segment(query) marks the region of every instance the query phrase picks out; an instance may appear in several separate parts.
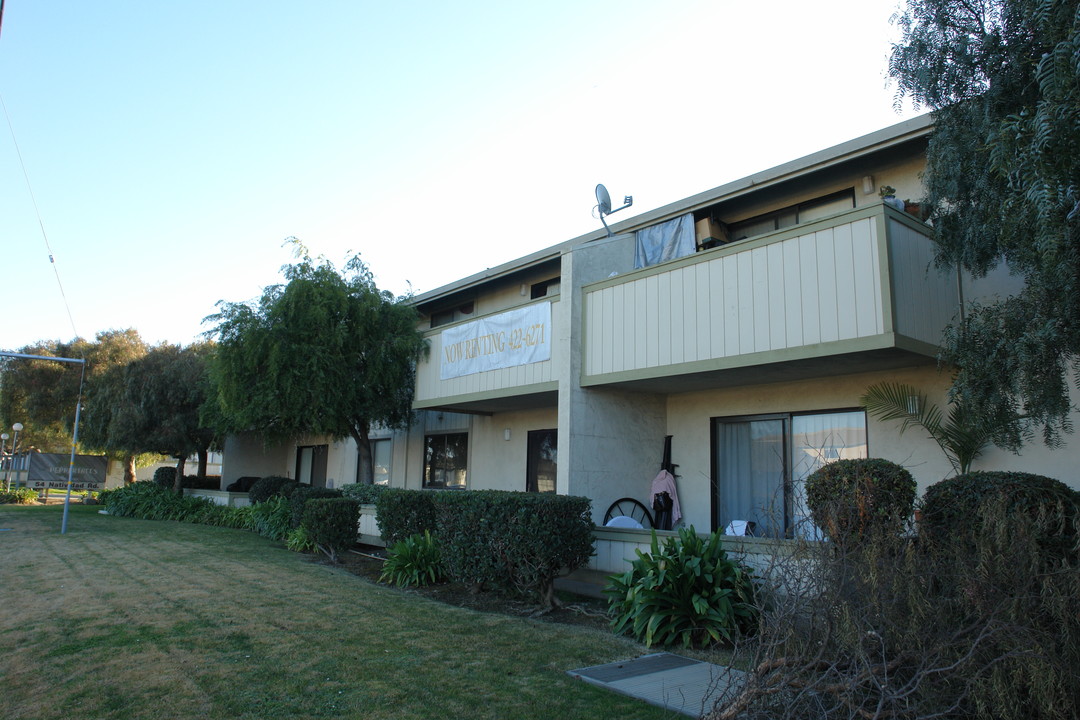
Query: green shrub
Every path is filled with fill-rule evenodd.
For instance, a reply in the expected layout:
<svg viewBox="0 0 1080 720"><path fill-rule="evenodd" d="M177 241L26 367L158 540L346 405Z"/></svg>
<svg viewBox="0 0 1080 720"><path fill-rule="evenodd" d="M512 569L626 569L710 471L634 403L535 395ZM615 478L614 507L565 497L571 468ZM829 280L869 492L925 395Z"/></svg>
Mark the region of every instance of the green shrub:
<svg viewBox="0 0 1080 720"><path fill-rule="evenodd" d="M300 526L289 530L286 536L286 547L291 551L301 553L307 553L314 552L318 549L304 525Z"/></svg>
<svg viewBox="0 0 1080 720"><path fill-rule="evenodd" d="M920 534L931 541L940 541L947 537L963 537L969 542L984 529L986 510L992 502L1004 502L1006 511L1011 515L1023 514L1033 519L1044 518L1042 533L1038 540L1045 553L1044 559L1076 557L1077 525L1080 520L1080 494L1056 479L1023 472L974 472L945 479L927 488L921 506ZM1048 527L1044 519L1056 518L1056 522Z"/></svg>
<svg viewBox="0 0 1080 720"><path fill-rule="evenodd" d="M0 504L31 504L37 500L38 494L35 490L28 488L15 488L8 491L0 490Z"/></svg>
<svg viewBox="0 0 1080 720"><path fill-rule="evenodd" d="M204 498L192 497L175 494L168 488L153 482L137 482L123 488L118 488L101 495L109 515L123 516L155 520L171 520L185 522L204 523L229 509L217 505Z"/></svg>
<svg viewBox="0 0 1080 720"><path fill-rule="evenodd" d="M593 552L593 526L589 498L520 492L488 491L471 491L467 493L446 491L431 495L437 514L435 535L443 552L445 571L451 579L480 588L486 586L511 594L535 599L545 608L555 604L554 581L562 572L571 571L585 564Z"/></svg>
<svg viewBox="0 0 1080 720"><path fill-rule="evenodd" d="M290 527L295 528L301 525L304 515L304 509L308 500L315 499L322 499L341 498L342 494L339 490L321 487L315 487L304 484L298 484L289 494L287 499L290 507Z"/></svg>
<svg viewBox="0 0 1080 720"><path fill-rule="evenodd" d="M280 495L288 496L300 483L289 478L278 476L267 476L255 481L249 489L249 501L253 504L262 503L275 496Z"/></svg>
<svg viewBox="0 0 1080 720"><path fill-rule="evenodd" d="M155 470L152 481L157 486L170 489L174 487L176 475L176 467L160 467Z"/></svg>
<svg viewBox="0 0 1080 720"><path fill-rule="evenodd" d="M311 541L334 562L338 562L338 555L352 547L357 540L360 503L354 499L342 497L312 496L307 499L303 506L303 514L301 527L305 528ZM319 491L324 488L314 488Z"/></svg>
<svg viewBox="0 0 1080 720"><path fill-rule="evenodd" d="M254 530L253 506L217 506L218 510L208 516L205 523L213 526L247 530Z"/></svg>
<svg viewBox="0 0 1080 720"><path fill-rule="evenodd" d="M691 528L680 528L678 537L666 538L662 547L653 531L650 554L637 551L638 557L626 573L611 577L605 592L608 596L613 628L618 634L630 634L650 647L655 644L700 647L752 633L758 616L752 572L729 558L721 545L721 533L713 532L705 541Z"/></svg>
<svg viewBox="0 0 1080 720"><path fill-rule="evenodd" d="M263 536L273 540L284 540L291 528L291 507L289 501L281 496L274 496L263 502L250 506L251 529Z"/></svg>
<svg viewBox="0 0 1080 720"><path fill-rule="evenodd" d="M363 504L375 504L379 496L389 488L385 485L377 485L369 484L354 483L342 485L340 489L343 495L357 500Z"/></svg>
<svg viewBox="0 0 1080 720"><path fill-rule="evenodd" d="M813 521L834 542L858 541L871 531L899 533L912 513L916 494L916 482L905 468L887 460L876 458L861 459L842 459L822 466L808 477L805 484L807 501Z"/></svg>
<svg viewBox="0 0 1080 720"><path fill-rule="evenodd" d="M416 534L398 542L390 549L379 578L381 582L393 583L399 587L412 586L422 586L439 582L444 578L441 562L441 554L437 543L428 530L422 535Z"/></svg>
<svg viewBox="0 0 1080 720"><path fill-rule="evenodd" d="M436 491L408 490L397 488L389 488L378 493L376 499L376 519L382 536L388 547L415 534L422 534L426 531L436 531L436 518L434 498L442 493L456 491Z"/></svg>

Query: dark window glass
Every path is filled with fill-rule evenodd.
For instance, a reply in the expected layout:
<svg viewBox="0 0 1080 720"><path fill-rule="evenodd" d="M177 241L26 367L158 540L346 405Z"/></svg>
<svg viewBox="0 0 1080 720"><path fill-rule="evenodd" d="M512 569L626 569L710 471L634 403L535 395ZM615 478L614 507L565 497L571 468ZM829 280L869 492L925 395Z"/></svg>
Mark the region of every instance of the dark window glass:
<svg viewBox="0 0 1080 720"><path fill-rule="evenodd" d="M557 430L553 429L529 431L527 446L527 467L526 490L530 492L543 492L554 493L556 489L557 459Z"/></svg>
<svg viewBox="0 0 1080 720"><path fill-rule="evenodd" d="M423 488L437 488L464 489L466 485L468 438L468 433L451 433L425 436L424 471Z"/></svg>

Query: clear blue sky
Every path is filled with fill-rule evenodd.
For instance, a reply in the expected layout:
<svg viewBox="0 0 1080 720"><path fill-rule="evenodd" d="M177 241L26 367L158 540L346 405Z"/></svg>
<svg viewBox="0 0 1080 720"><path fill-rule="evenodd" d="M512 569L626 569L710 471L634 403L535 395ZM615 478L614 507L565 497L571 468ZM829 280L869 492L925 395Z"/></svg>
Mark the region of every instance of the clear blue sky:
<svg viewBox="0 0 1080 720"><path fill-rule="evenodd" d="M282 241L292 235L338 264L358 250L384 289L421 292L595 229L593 187L603 181L616 199L631 193L636 201L628 217L911 117L913 110L894 111L885 72L890 45L899 35L889 21L900 0L790 2L688 1L413 2L232 0L169 2L152 0L6 0L0 40L0 92L8 113L0 125L0 349L134 326L148 342L191 343L218 302L256 298L292 257Z"/></svg>

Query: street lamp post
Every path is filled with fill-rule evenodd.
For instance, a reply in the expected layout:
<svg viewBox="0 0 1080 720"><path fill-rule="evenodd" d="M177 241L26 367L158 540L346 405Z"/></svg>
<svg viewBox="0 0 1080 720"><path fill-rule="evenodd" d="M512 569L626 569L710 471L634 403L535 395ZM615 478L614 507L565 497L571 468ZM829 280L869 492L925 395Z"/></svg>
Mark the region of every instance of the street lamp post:
<svg viewBox="0 0 1080 720"><path fill-rule="evenodd" d="M35 360L42 360L78 364L82 365L82 371L80 379L78 398L76 404L75 424L73 430L73 439L69 464L67 484L67 494L65 500L63 517L61 529L61 534L66 534L67 523L74 470L78 433L78 426L80 413L86 362L85 359L53 357L11 352L0 350L0 357L8 357ZM22 429L21 423L16 423L15 427L17 431Z"/></svg>
<svg viewBox="0 0 1080 720"><path fill-rule="evenodd" d="M5 468L6 448L6 441L11 437L6 433L2 433L0 436L0 469L5 470L5 490L10 490L10 485L8 481L9 475L9 470Z"/></svg>
<svg viewBox="0 0 1080 720"><path fill-rule="evenodd" d="M6 490L10 491L10 468L12 463L17 464L18 440L19 434L23 429L24 426L19 422L15 422L12 427L14 434L12 441L11 452L11 459L9 463L9 472L7 477ZM16 467L16 484L18 484L18 470Z"/></svg>

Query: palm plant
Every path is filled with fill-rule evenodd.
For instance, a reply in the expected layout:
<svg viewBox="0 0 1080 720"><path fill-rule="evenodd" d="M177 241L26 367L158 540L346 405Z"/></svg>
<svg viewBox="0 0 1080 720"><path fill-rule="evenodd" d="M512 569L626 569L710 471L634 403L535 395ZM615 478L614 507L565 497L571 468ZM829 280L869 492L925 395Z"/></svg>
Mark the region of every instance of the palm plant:
<svg viewBox="0 0 1080 720"><path fill-rule="evenodd" d="M969 473L973 462L992 440L992 427L966 410L961 402L950 402L947 418L939 407L927 401L926 395L912 386L900 383L883 382L870 386L860 399L869 414L878 419L887 421L896 420L901 421L900 434L914 425L923 428L938 445L946 456L956 474Z"/></svg>

